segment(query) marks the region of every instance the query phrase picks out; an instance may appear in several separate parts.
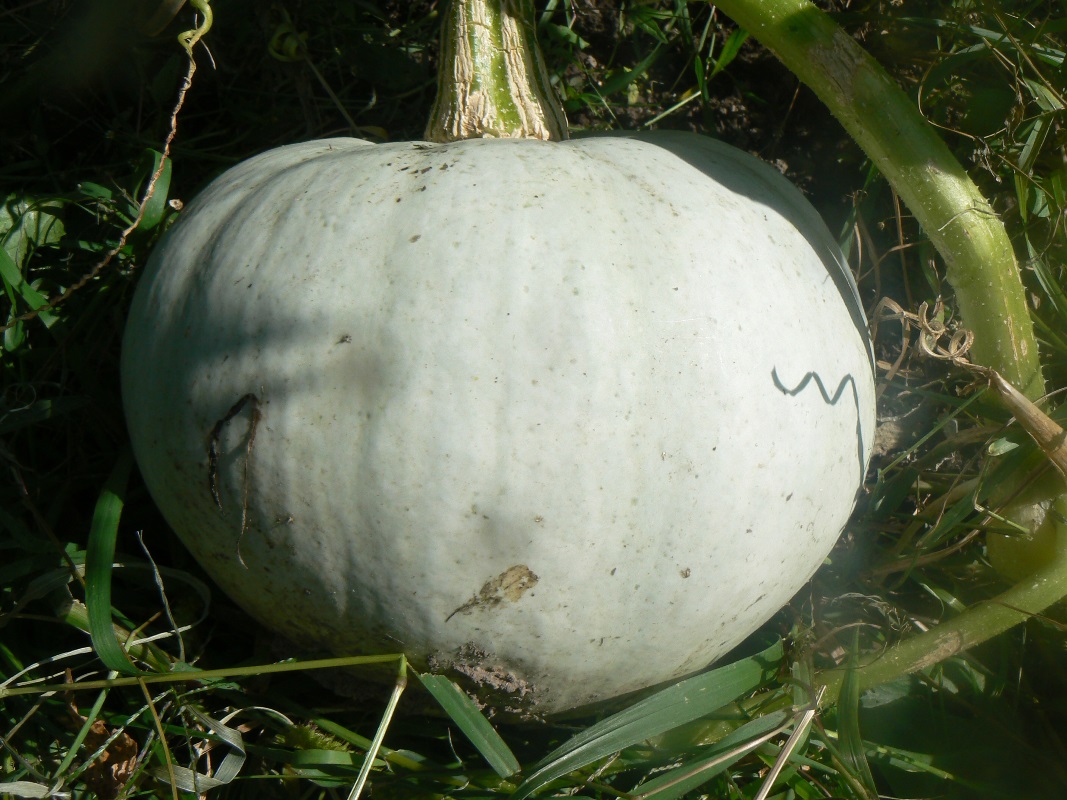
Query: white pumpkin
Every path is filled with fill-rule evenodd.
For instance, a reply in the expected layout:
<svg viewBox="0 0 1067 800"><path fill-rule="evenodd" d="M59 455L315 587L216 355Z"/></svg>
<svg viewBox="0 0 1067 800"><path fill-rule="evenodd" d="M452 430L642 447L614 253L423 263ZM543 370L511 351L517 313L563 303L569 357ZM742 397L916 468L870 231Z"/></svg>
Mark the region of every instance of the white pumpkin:
<svg viewBox="0 0 1067 800"><path fill-rule="evenodd" d="M814 210L788 182L755 158L710 139L687 133L553 142L487 140L373 145L346 138L312 142L271 150L228 171L191 204L154 254L138 287L125 336L122 386L131 436L146 483L167 520L217 583L263 624L299 642L343 654L405 651L417 666L469 676L490 703L550 714L648 687L701 669L741 641L792 597L823 561L844 526L863 478L874 427L874 396L868 337L847 266Z"/></svg>

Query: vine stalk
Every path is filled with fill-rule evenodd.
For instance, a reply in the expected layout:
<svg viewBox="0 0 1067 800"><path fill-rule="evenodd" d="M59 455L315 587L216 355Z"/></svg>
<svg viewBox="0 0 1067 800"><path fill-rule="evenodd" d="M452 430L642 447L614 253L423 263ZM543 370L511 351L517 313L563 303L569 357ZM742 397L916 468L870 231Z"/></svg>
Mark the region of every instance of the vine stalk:
<svg viewBox="0 0 1067 800"><path fill-rule="evenodd" d="M796 76L817 94L899 194L944 259L963 322L976 335L972 353L976 362L995 370L1032 399L1045 393L1037 344L1013 247L999 218L935 130L920 114L915 104L876 61L826 15L806 0L725 0L716 5L775 54Z"/></svg>
<svg viewBox="0 0 1067 800"><path fill-rule="evenodd" d="M823 101L899 194L944 259L963 323L974 335L970 358L989 376L1002 399L1008 398L997 381L1019 388L1024 398L1037 399L1046 393L1034 330L1018 265L1005 228L977 187L909 97L868 53L808 0L722 0L717 6L770 50ZM1067 487L1059 480L1044 501L1051 502L1056 534L1055 554L1040 569L993 600L976 605L930 631L897 644L859 671L860 686L867 688L922 669L1000 633L1067 596ZM823 676L831 702L844 679L833 671Z"/></svg>
<svg viewBox="0 0 1067 800"><path fill-rule="evenodd" d="M427 141L444 142L473 138L529 138L545 140L567 139L567 124L563 109L550 83L541 52L537 44L531 0L452 0L443 18L437 94L425 135Z"/></svg>

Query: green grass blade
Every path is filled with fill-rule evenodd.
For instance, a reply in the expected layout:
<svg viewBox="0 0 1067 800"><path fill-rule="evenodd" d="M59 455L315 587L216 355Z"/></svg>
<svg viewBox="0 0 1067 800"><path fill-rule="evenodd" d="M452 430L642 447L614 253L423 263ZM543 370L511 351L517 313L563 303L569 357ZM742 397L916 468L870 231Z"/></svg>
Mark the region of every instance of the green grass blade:
<svg viewBox="0 0 1067 800"><path fill-rule="evenodd" d="M1028 239L1027 248L1029 257L1028 264L1032 273L1040 285L1045 296L1057 315L1062 319L1067 319L1067 288L1061 284L1046 260Z"/></svg>
<svg viewBox="0 0 1067 800"><path fill-rule="evenodd" d="M536 765L530 775L517 789L514 800L527 797L557 778L625 748L707 715L755 689L775 676L783 654L782 643L777 643L759 654L677 683L600 722L574 737Z"/></svg>
<svg viewBox="0 0 1067 800"><path fill-rule="evenodd" d="M92 707L86 716L79 730L60 764L55 771L54 777L58 778L65 775L73 762L93 725L98 719L107 695L107 691L100 691Z"/></svg>
<svg viewBox="0 0 1067 800"><path fill-rule="evenodd" d="M788 726L790 719L786 711L777 711L750 721L726 736L715 744L699 753L696 759L682 765L641 785L640 790L635 796L638 800L676 800L724 771L741 758Z"/></svg>
<svg viewBox="0 0 1067 800"><path fill-rule="evenodd" d="M119 457L98 498L93 516L86 556L86 602L91 640L98 656L108 669L127 675L135 675L139 672L116 637L112 618L111 597L111 579L117 533L123 507L126 486L132 465L132 451L126 450Z"/></svg>
<svg viewBox="0 0 1067 800"><path fill-rule="evenodd" d="M840 690L838 701L839 744L841 758L853 779L863 787L872 799L879 796L870 767L866 757L866 748L860 732L859 723L859 703L860 687L857 671L859 647L858 634L853 636L850 663Z"/></svg>
<svg viewBox="0 0 1067 800"><path fill-rule="evenodd" d="M323 732L344 742L367 751L371 745L371 740L329 719L322 717L316 717L309 711L302 715L309 718ZM379 751L379 758L387 762L411 771L418 771L428 769L439 769L440 767L420 754L405 750L398 750L382 747Z"/></svg>
<svg viewBox="0 0 1067 800"><path fill-rule="evenodd" d="M709 81L715 77L733 61L739 53L742 47L749 37L749 33L745 30L740 28L733 31L724 42L717 57L715 59L713 68L708 78Z"/></svg>
<svg viewBox="0 0 1067 800"><path fill-rule="evenodd" d="M5 795L22 798L48 798L54 796L50 787L40 784L27 781L0 782L0 794Z"/></svg>
<svg viewBox="0 0 1067 800"><path fill-rule="evenodd" d="M362 767L348 796L348 800L358 800L362 793L381 747L402 694L407 684L407 661L401 656L397 680L381 719L377 730L365 757Z"/></svg>
<svg viewBox="0 0 1067 800"><path fill-rule="evenodd" d="M220 740L229 746L229 750L210 776L190 768L175 765L173 768L174 784L179 790L201 795L209 790L232 782L238 775L246 760L246 752L243 738L240 731L208 716L188 705L185 709L215 738ZM149 770L154 776L165 783L171 783L170 773L163 769Z"/></svg>
<svg viewBox="0 0 1067 800"><path fill-rule="evenodd" d="M614 73L606 80L600 88L601 97L608 97L626 88L629 84L645 75L662 55L662 45L657 45L645 58L629 70L623 69Z"/></svg>
<svg viewBox="0 0 1067 800"><path fill-rule="evenodd" d="M507 778L517 773L520 769L519 763L508 746L470 698L453 682L444 676L416 673L421 682L500 777Z"/></svg>
<svg viewBox="0 0 1067 800"><path fill-rule="evenodd" d="M302 770L312 770L322 774L327 774L332 770L334 774L342 774L342 770L356 773L364 760L363 754L339 750L310 749L293 751L282 755L284 762L294 768ZM382 766L385 762L379 762L376 766Z"/></svg>

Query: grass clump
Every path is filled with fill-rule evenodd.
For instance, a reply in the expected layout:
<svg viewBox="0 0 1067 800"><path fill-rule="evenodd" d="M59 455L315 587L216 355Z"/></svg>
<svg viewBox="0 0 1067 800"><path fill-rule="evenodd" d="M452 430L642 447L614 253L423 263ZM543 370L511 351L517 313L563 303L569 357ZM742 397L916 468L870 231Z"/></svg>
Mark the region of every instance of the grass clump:
<svg viewBox="0 0 1067 800"><path fill-rule="evenodd" d="M276 665L275 643L214 589L167 531L130 466L118 392L117 362L124 313L139 269L178 207L213 175L251 153L300 139L349 134L379 139L417 139L432 99L437 18L433 2L263 4L215 0L215 26L196 52L200 67L175 122L173 114L189 61L175 37L199 25L196 4L165 4L133 26L132 5L116 0L81 6L43 0L0 12L0 114L6 163L0 168L1 457L8 480L0 484L0 672L0 702L4 793L14 796L129 797L205 793L212 797L347 797L367 764L374 797L586 796L591 797L1052 797L1065 787L1064 607L1029 614L1005 605L1004 590L1049 559L1050 544L1025 531L1026 515L1062 488L1042 451L973 375L921 355L915 327L901 335L900 314L945 300L933 317L952 330L958 306L931 241L865 158L806 90L746 33L708 4L683 1L539 3L541 34L553 76L577 127L681 127L716 134L777 164L805 188L842 235L877 330L882 402L879 450L855 519L810 588L720 670L693 679L716 692L707 706L678 713L690 683L612 716L524 727L492 727L447 685L430 684L422 702L406 693L377 757L366 760L393 694L369 686L361 700L339 699L302 664ZM1065 293L1064 28L1043 4L826 4L893 74L942 136L1005 224L1022 270L1052 411L1067 374L1067 297ZM972 649L927 649L925 666L904 676L885 656L920 633L947 631L966 609L1029 619ZM423 715L428 696L439 699L449 714ZM82 683L78 691L41 686ZM1048 501L1048 520L1064 512Z"/></svg>

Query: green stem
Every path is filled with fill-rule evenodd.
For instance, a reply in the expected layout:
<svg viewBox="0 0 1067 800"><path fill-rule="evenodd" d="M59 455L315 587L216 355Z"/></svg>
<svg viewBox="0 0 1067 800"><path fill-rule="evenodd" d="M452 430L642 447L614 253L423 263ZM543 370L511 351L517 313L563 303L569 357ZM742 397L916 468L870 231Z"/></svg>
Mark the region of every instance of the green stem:
<svg viewBox="0 0 1067 800"><path fill-rule="evenodd" d="M350 656L302 661L296 660L278 663L203 670L190 668L178 671L170 671L98 680L86 680L69 683L37 684L7 688L0 685L0 699L17 696L37 696L45 693L110 689L144 685L204 681L326 669L338 669L398 662L398 684L402 681L406 683L407 660L403 654L386 654L375 656Z"/></svg>
<svg viewBox="0 0 1067 800"><path fill-rule="evenodd" d="M196 45L211 29L213 22L213 10L210 4L210 0L191 0L191 5L201 13L203 17L202 21L194 28L183 32L178 36L178 41L186 51L191 60L193 56L193 50Z"/></svg>
<svg viewBox="0 0 1067 800"><path fill-rule="evenodd" d="M1054 502L1049 514L1056 532L1054 555L1043 567L998 596L973 606L952 619L928 631L898 643L856 669L860 692L920 671L991 639L1033 616L1037 615L1064 598L1067 581L1067 495L1060 495ZM740 720L789 708L792 698L773 689L752 696L726 709L737 712L737 717L710 722L704 721L676 732L677 741L692 745L711 743L740 726ZM825 708L837 704L849 667L819 671L814 688L817 694L822 686L820 707Z"/></svg>
<svg viewBox="0 0 1067 800"><path fill-rule="evenodd" d="M1037 345L1014 252L1004 226L974 183L915 105L879 64L834 22L806 0L724 0L716 5L773 52L799 79L813 89L896 190L943 257L963 323L976 334L971 356L976 363L994 369L1033 400L1044 393Z"/></svg>
<svg viewBox="0 0 1067 800"><path fill-rule="evenodd" d="M437 95L425 136L428 141L444 142L473 138L533 138L545 140L567 139L567 125L563 110L550 84L542 56L537 44L531 0L452 0L443 19Z"/></svg>
<svg viewBox="0 0 1067 800"><path fill-rule="evenodd" d="M960 615L924 633L901 642L859 669L860 689L866 689L921 670L994 637L1036 614L1040 613L1064 597L1064 588L1067 584L1067 496L1062 495L1054 501L1051 513L1055 521L1056 537L1054 556L1044 566L997 597L971 607ZM837 695L844 677L843 670L823 673L823 682L827 687L824 704L832 703Z"/></svg>

